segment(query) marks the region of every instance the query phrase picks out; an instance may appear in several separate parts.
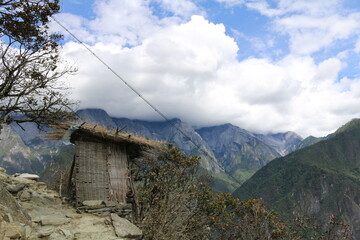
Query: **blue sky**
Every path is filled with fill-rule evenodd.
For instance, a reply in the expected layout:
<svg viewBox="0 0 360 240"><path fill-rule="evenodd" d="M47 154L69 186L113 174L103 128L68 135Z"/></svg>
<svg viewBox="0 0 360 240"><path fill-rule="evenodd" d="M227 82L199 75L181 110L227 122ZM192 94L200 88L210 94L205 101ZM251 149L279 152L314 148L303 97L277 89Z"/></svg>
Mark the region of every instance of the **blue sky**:
<svg viewBox="0 0 360 240"><path fill-rule="evenodd" d="M206 126L228 122L246 129L257 132L295 131L303 136L311 135L320 136L328 134L352 118L360 117L360 2L355 0L150 0L62 0L62 11L56 17L148 99L169 117L178 117L196 126ZM155 120L160 118L121 82L117 79L59 27L54 22L53 31L61 31L65 36L63 52L65 58L80 69L78 74L65 80L73 87L73 97L81 101L81 107L97 107L105 109L114 116Z"/></svg>

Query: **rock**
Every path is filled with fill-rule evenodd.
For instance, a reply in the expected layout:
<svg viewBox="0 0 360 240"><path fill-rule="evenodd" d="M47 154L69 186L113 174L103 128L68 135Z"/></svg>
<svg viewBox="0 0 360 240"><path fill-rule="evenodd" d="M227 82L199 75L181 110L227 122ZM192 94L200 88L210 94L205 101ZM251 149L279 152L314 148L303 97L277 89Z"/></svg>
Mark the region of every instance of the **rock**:
<svg viewBox="0 0 360 240"><path fill-rule="evenodd" d="M103 204L103 200L85 200L87 201L83 201L82 204L85 206L89 206L89 207L102 205Z"/></svg>
<svg viewBox="0 0 360 240"><path fill-rule="evenodd" d="M61 204L61 200L52 196L48 196L47 194L42 194L38 192L33 192L32 196L31 201L37 205L49 206L53 206Z"/></svg>
<svg viewBox="0 0 360 240"><path fill-rule="evenodd" d="M44 227L42 227L38 232L37 236L40 238L48 237L49 236L55 231L54 227L48 226Z"/></svg>
<svg viewBox="0 0 360 240"><path fill-rule="evenodd" d="M63 229L59 229L59 230L66 238L71 237L71 232L69 230Z"/></svg>
<svg viewBox="0 0 360 240"><path fill-rule="evenodd" d="M28 190L24 190L18 194L18 198L22 201L30 201L32 196L32 192L31 192Z"/></svg>
<svg viewBox="0 0 360 240"><path fill-rule="evenodd" d="M109 216L111 216L113 226L115 230L116 235L119 237L124 238L137 239L141 239L142 235L142 231L136 226L129 221L123 218L121 218L116 214L113 213Z"/></svg>
<svg viewBox="0 0 360 240"><path fill-rule="evenodd" d="M13 221L12 215L10 213L6 213L3 217L4 220L9 223L12 223Z"/></svg>
<svg viewBox="0 0 360 240"><path fill-rule="evenodd" d="M8 181L9 177L10 178L7 174L0 172L0 181L4 182Z"/></svg>
<svg viewBox="0 0 360 240"><path fill-rule="evenodd" d="M0 173L6 173L6 170L4 168L0 167Z"/></svg>
<svg viewBox="0 0 360 240"><path fill-rule="evenodd" d="M20 183L22 184L10 185L6 186L6 189L11 193L15 194L22 190L26 187L26 184Z"/></svg>
<svg viewBox="0 0 360 240"><path fill-rule="evenodd" d="M25 225L24 231L25 235L25 239L28 239L30 236L32 231L31 227L27 225L26 227Z"/></svg>
<svg viewBox="0 0 360 240"><path fill-rule="evenodd" d="M106 207L116 207L118 204L119 203L115 201L111 201L105 200L104 203Z"/></svg>
<svg viewBox="0 0 360 240"><path fill-rule="evenodd" d="M30 179L17 177L9 177L9 179L14 183L12 184L19 183L17 184L22 183L23 183L28 185L34 183L35 183L35 181Z"/></svg>
<svg viewBox="0 0 360 240"><path fill-rule="evenodd" d="M72 212L68 212L64 215L68 218L75 219L80 219L82 217L81 214L76 213Z"/></svg>
<svg viewBox="0 0 360 240"><path fill-rule="evenodd" d="M56 232L52 233L48 238L48 240L62 240L67 238L65 237L64 237L62 233Z"/></svg>
<svg viewBox="0 0 360 240"><path fill-rule="evenodd" d="M34 182L29 184L29 188L33 190L34 191L44 192L47 191L47 187L46 183L42 182Z"/></svg>
<svg viewBox="0 0 360 240"><path fill-rule="evenodd" d="M25 224L29 222L30 218L28 214L27 213L23 211L22 207L18 204L15 198L0 184L0 216L3 216L7 214L11 214L13 221L15 221L20 222Z"/></svg>
<svg viewBox="0 0 360 240"><path fill-rule="evenodd" d="M22 178L33 180L38 180L40 177L38 175L34 174L23 173L15 177Z"/></svg>
<svg viewBox="0 0 360 240"><path fill-rule="evenodd" d="M25 228L21 225L17 223L9 223L8 225L7 223L4 234L4 239L23 239L25 235Z"/></svg>
<svg viewBox="0 0 360 240"><path fill-rule="evenodd" d="M70 222L71 220L72 219L61 217L44 217L40 219L40 221L41 225L45 226L46 225L52 225L57 226L65 224Z"/></svg>

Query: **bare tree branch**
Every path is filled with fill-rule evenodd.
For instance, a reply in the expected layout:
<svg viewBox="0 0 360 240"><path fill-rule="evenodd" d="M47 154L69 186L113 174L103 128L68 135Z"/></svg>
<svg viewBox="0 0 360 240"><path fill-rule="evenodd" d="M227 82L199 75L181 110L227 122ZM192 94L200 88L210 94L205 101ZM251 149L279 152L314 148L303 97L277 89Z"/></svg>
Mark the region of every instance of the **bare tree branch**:
<svg viewBox="0 0 360 240"><path fill-rule="evenodd" d="M0 124L8 124L14 122L19 123L32 121L39 125L44 124L50 124L60 120L66 119L72 116L72 109L75 103L68 99L68 88L63 86L59 81L64 75L73 73L77 70L71 66L64 64L59 55L59 47L58 42L61 38L61 35L48 33L48 27L49 17L59 11L59 0L0 0L0 115Z"/></svg>

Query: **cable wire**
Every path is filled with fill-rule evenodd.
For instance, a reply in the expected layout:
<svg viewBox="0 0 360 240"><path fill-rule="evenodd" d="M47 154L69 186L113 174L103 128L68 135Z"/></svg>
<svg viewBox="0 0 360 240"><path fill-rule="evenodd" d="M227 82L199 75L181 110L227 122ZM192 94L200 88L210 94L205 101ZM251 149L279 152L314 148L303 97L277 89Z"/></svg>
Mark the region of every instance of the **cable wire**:
<svg viewBox="0 0 360 240"><path fill-rule="evenodd" d="M59 21L53 16L51 16L52 19L78 42L83 46L97 59L109 70L118 78L129 88L137 95L148 105L165 120L180 133L207 157L217 165L220 169L226 173L226 170L211 156L209 154L206 150L202 149L200 145L199 145L195 142L181 129L174 123L164 114L148 100L138 91L132 86L122 77L114 70L103 60L94 52L83 42L74 34ZM237 183L242 186L242 183L237 179L231 175L227 174L229 176ZM246 190L252 196L253 198L253 195L250 191Z"/></svg>

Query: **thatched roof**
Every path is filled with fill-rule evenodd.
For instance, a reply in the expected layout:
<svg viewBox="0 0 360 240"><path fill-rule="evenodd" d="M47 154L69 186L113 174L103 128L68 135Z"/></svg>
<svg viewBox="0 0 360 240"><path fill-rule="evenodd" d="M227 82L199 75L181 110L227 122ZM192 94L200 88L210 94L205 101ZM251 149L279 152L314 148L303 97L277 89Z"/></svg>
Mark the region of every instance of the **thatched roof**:
<svg viewBox="0 0 360 240"><path fill-rule="evenodd" d="M120 133L116 130L110 130L100 126L84 123L79 125L78 123L71 123L59 123L50 127L55 129L46 134L48 138L54 140L62 140L65 142L69 142L74 143L74 135L82 135L86 136L93 137L107 141L117 142L120 143L133 144L145 147L149 147L153 148L158 147L163 143L156 141L147 139L143 137L139 136L133 134L128 132L124 133Z"/></svg>

